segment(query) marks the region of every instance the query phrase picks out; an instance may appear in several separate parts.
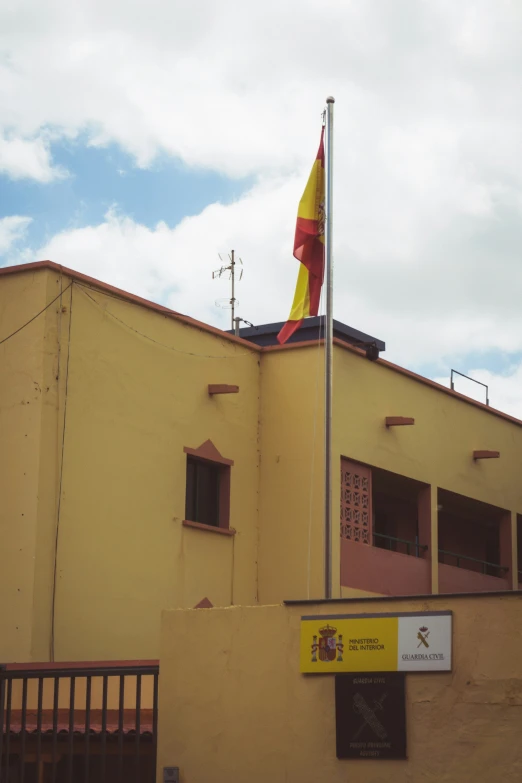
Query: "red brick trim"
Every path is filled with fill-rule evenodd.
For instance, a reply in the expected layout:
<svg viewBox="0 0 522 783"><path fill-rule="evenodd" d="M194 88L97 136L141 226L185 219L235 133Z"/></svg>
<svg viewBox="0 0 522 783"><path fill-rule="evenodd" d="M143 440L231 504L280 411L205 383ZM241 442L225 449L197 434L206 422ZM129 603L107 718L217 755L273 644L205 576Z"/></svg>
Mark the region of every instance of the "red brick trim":
<svg viewBox="0 0 522 783"><path fill-rule="evenodd" d="M205 597L193 608L197 609L206 608L213 608L213 604L211 602L208 598L209 597Z"/></svg>
<svg viewBox="0 0 522 783"><path fill-rule="evenodd" d="M233 536L236 534L236 530L232 528L219 527L196 522L188 520L183 520L183 526L218 534L229 536Z"/></svg>
<svg viewBox="0 0 522 783"><path fill-rule="evenodd" d="M475 450L473 453L473 460L487 459L498 458L500 457L500 451L482 450Z"/></svg>
<svg viewBox="0 0 522 783"><path fill-rule="evenodd" d="M415 425L415 419L411 417L391 416L390 417L386 417L385 421L386 427L398 426Z"/></svg>
<svg viewBox="0 0 522 783"><path fill-rule="evenodd" d="M223 457L210 439L209 439L196 449L188 447L184 447L184 453L188 454L196 458L210 462L230 466L234 466L234 461Z"/></svg>
<svg viewBox="0 0 522 783"><path fill-rule="evenodd" d="M239 392L239 386L235 385L219 384L208 384L208 395L223 394L231 394Z"/></svg>

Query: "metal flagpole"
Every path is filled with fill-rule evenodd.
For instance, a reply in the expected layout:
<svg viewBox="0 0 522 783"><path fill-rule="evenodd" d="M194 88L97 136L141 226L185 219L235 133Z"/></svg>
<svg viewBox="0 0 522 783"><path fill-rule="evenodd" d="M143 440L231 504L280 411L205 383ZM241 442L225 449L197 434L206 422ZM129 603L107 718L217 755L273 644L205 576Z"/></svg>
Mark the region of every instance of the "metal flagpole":
<svg viewBox="0 0 522 783"><path fill-rule="evenodd" d="M331 560L332 550L332 386L333 364L333 264L332 241L333 193L333 130L334 98L330 96L327 100L326 125L326 164L325 171L326 175L325 200L325 248L326 270L326 304L325 327L325 495L324 558L325 598L330 599L332 595L332 564Z"/></svg>

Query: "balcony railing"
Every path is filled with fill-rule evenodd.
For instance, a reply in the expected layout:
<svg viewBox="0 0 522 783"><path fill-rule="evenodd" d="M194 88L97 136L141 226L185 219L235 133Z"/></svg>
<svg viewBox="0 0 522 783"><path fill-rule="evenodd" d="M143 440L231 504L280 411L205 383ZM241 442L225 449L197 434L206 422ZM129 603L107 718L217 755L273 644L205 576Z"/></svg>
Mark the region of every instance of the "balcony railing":
<svg viewBox="0 0 522 783"><path fill-rule="evenodd" d="M413 541L400 538L381 533L373 532L374 545L393 551L397 551L396 545L399 544L406 546L406 555L411 555L411 549L413 549L415 557L421 557L424 552L428 550L428 546L419 544L417 541ZM381 545L380 541L384 542Z"/></svg>
<svg viewBox="0 0 522 783"><path fill-rule="evenodd" d="M460 562L465 561L475 565L479 565L483 574L496 575L501 577L510 570L508 568L499 564L493 563L450 551L439 549L439 555L443 556L442 560L438 559L447 565L456 565L457 568L466 568L466 565L462 566ZM443 557L448 557L455 558L456 563L447 563ZM491 574L490 571L494 571L496 573Z"/></svg>
<svg viewBox="0 0 522 783"><path fill-rule="evenodd" d="M131 781L135 783L153 783L155 779L158 705L158 683L159 665L152 663L119 664L54 664L0 665L0 783L16 780L45 780L54 783L111 783Z"/></svg>

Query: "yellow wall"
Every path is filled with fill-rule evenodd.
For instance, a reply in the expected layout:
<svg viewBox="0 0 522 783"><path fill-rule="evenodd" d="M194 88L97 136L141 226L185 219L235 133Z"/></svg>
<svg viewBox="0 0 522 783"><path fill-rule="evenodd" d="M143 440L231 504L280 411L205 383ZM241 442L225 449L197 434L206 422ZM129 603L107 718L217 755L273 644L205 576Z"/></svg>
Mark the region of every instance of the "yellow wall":
<svg viewBox="0 0 522 783"><path fill-rule="evenodd" d="M336 346L334 351L333 454L333 523L332 527L333 597L340 596L339 577L340 546L338 505L340 494L340 457L344 456L433 485L435 489L439 487L519 513L522 509L522 486L519 475L522 458L522 427L418 381L382 363L371 362L359 354ZM261 492L259 593L261 604L308 596L308 532L311 492L313 507L311 583L310 597L323 596L323 541L322 534L323 502L323 351L313 346L291 350L269 351L261 355ZM386 429L385 416L412 416L416 425ZM500 450L499 460L474 461L471 453L476 449ZM355 596L360 592L343 587L343 597ZM310 480L315 438L314 479Z"/></svg>
<svg viewBox="0 0 522 783"><path fill-rule="evenodd" d="M163 617L160 688L158 782L164 766L180 766L182 783L228 783L232 781L263 782L318 781L370 783L416 781L518 781L522 772L522 747L519 740L522 729L522 663L520 657L520 596L504 597L448 598L425 601L387 601L367 603L352 601L346 604L236 608L166 612ZM454 612L453 673L407 674L407 721L408 761L336 760L334 678L330 676L304 676L299 673L299 628L301 615L409 611L439 611L449 609Z"/></svg>
<svg viewBox="0 0 522 783"><path fill-rule="evenodd" d="M40 468L39 473L36 542L34 566L33 629L30 660L45 661L51 657L51 633L53 609L53 591L58 523L60 507L59 502L62 474L61 470L63 455L63 432L66 396L69 347L69 328L72 290L68 279L57 273L47 274L46 287L46 302L50 302L58 296L58 300L45 313L45 332L43 344L41 425L40 430Z"/></svg>
<svg viewBox="0 0 522 783"><path fill-rule="evenodd" d="M507 509L522 509L522 486L518 478L522 453L522 427L457 398L417 381L381 363L373 363L349 351L335 346L334 431L336 453ZM410 416L415 418L415 426L385 428L385 416ZM475 461L471 458L474 449L500 450L501 459Z"/></svg>
<svg viewBox="0 0 522 783"><path fill-rule="evenodd" d="M256 601L258 418L258 353L138 306L74 285L73 292L62 493L58 546L58 576L55 613L55 656L56 660L157 658L161 608L193 606L206 595L214 605L249 604ZM185 510L185 446L196 448L209 438L224 456L233 460L230 523L238 532L233 538L182 527ZM238 384L239 394L208 397L208 383Z"/></svg>
<svg viewBox="0 0 522 783"><path fill-rule="evenodd" d="M34 572L37 516L37 499L39 476L39 445L40 439L44 321L36 321L0 346L0 497L0 636L0 653L3 660L30 656L32 633ZM0 289L0 339L3 340L27 321L46 304L46 273L13 277L3 280Z"/></svg>
<svg viewBox="0 0 522 783"><path fill-rule="evenodd" d="M1 493L2 567L0 571L0 626L0 661L48 660L52 655L54 626L54 660L148 659L159 656L160 611L166 607L190 607L206 596L216 605L251 604L257 600L259 352L147 309L86 288L48 269L2 277L0 288L0 339L26 322L64 289L63 297L3 346L0 371ZM185 446L196 448L209 438L225 457L232 459L230 524L237 532L234 538L182 527L185 509ZM208 397L208 383L238 384L239 394ZM56 540L56 591L53 603Z"/></svg>
<svg viewBox="0 0 522 783"><path fill-rule="evenodd" d="M515 512L522 510L522 486L518 478L522 459L522 426L487 412L476 406L417 381L381 363L371 362L349 351L334 347L334 419L333 452L337 460L344 456L430 484L434 487L433 502L436 506L436 488L443 488ZM415 418L414 426L385 428L385 416L407 416ZM500 459L473 461L472 454L475 449L500 450ZM432 546L432 590L437 591L437 546ZM340 554L338 528L334 537L334 573L339 574ZM333 495L340 498L340 471L334 471ZM513 543L513 569L516 574L516 539Z"/></svg>
<svg viewBox="0 0 522 783"><path fill-rule="evenodd" d="M275 603L285 599L322 596L324 588L322 555L323 539L321 520L323 516L324 496L323 476L324 442L323 418L324 414L324 391L323 387L324 357L322 349L300 348L263 352L261 362L261 416L260 441L261 445L259 579L259 601L263 604ZM309 550L309 531L310 535L310 579L308 575Z"/></svg>
<svg viewBox="0 0 522 783"><path fill-rule="evenodd" d="M0 346L0 437L2 445L0 452L0 545L1 557L0 580L0 660L22 661L49 656L49 634L41 631L50 624L50 590L58 489L57 481L60 452L59 388L63 390L60 362L67 359L58 349L58 328L67 331L67 292L36 319ZM2 278L0 289L0 340L24 325L56 297L67 284L59 275L40 270Z"/></svg>
<svg viewBox="0 0 522 783"><path fill-rule="evenodd" d="M284 599L323 596L323 348L313 347L260 351L84 285L55 270L43 269L2 276L0 287L0 339L22 325L62 291L64 295L20 333L0 346L0 423L2 438L0 486L3 499L0 516L5 567L0 570L0 622L7 632L0 636L0 660L72 660L153 658L158 656L160 613L163 608L192 607L206 595L215 606L277 603ZM339 596L339 458L343 455L521 513L522 491L517 473L522 456L522 427L338 347L334 348L333 595ZM228 537L183 527L186 459L183 446L196 448L209 438L224 456L233 459L230 522L238 534ZM415 416L416 426L385 430L386 415ZM238 384L240 393L208 397L208 383ZM474 463L470 453L477 448L501 450L501 459ZM360 592L343 587L342 596L358 596Z"/></svg>

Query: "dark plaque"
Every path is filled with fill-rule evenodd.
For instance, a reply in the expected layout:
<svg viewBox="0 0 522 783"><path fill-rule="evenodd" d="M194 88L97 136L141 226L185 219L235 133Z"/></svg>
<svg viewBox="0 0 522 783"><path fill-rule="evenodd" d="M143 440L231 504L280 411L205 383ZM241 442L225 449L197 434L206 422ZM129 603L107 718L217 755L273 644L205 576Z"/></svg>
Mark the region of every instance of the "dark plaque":
<svg viewBox="0 0 522 783"><path fill-rule="evenodd" d="M335 678L336 716L336 739L337 759L406 759L406 745L405 674L396 672L381 673L339 674Z"/></svg>

